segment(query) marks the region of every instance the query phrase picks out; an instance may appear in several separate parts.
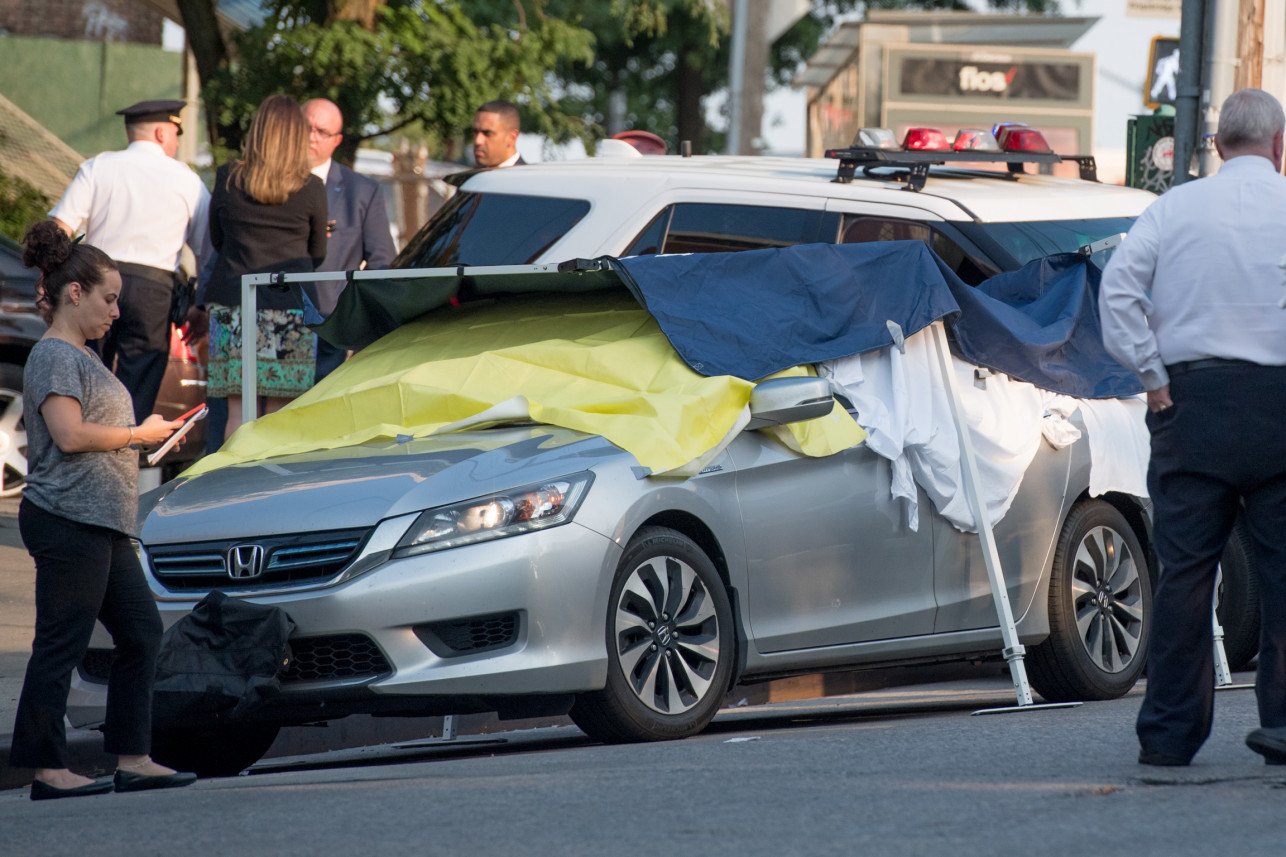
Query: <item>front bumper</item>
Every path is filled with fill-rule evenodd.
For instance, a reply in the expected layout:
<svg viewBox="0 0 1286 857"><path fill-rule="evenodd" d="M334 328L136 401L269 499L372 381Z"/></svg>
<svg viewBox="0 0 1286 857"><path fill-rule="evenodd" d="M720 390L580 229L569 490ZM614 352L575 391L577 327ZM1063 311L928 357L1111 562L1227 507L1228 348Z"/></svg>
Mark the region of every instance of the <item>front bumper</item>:
<svg viewBox="0 0 1286 857"><path fill-rule="evenodd" d="M425 710L442 711L447 697L508 697L541 694L562 694L601 689L606 682L606 608L610 586L622 550L613 541L574 522L555 528L434 553L389 560L362 575L338 585L304 592L253 595L248 600L285 609L298 627L292 641L359 635L368 636L388 664L382 676L287 680L271 709L324 711L330 698L344 714L364 711L410 713L416 710L415 697L425 698ZM501 615L515 617L514 632L501 646L474 653L454 651L442 645L431 629L460 620ZM73 677L67 716L74 726L92 726L102 721L107 687L76 672ZM166 628L191 611L198 598L185 601L162 600L158 605ZM90 648L110 648L110 636L98 626Z"/></svg>

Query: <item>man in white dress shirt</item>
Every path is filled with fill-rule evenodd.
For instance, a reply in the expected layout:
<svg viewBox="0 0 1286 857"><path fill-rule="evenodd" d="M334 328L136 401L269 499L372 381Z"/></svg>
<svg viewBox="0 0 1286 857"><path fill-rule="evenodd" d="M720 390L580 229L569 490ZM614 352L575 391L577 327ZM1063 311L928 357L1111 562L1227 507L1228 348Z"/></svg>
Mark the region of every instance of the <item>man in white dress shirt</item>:
<svg viewBox="0 0 1286 857"><path fill-rule="evenodd" d="M86 242L106 252L119 265L123 284L120 300L120 317L98 346L104 360L133 396L136 420L140 423L152 413L168 361L171 305L176 271L184 243L199 255L206 231L209 194L199 177L186 165L176 160L184 101L166 100L141 102L122 109L129 145L125 150L103 153L84 162L50 215L71 236L83 227Z"/></svg>
<svg viewBox="0 0 1286 857"><path fill-rule="evenodd" d="M1285 118L1278 100L1260 89L1245 89L1230 95L1221 110L1216 146L1224 162L1217 175L1181 185L1166 192L1141 215L1103 272L1100 312L1106 349L1141 378L1147 393L1152 450L1147 482L1154 505L1154 546L1161 568L1154 599L1146 693L1137 721L1141 765L1187 765L1211 732L1214 681L1211 611L1216 570L1239 511L1252 538L1263 612L1257 688L1260 725L1245 741L1270 764L1286 764L1286 311L1279 306L1282 272L1277 263L1286 255L1286 178L1281 175Z"/></svg>

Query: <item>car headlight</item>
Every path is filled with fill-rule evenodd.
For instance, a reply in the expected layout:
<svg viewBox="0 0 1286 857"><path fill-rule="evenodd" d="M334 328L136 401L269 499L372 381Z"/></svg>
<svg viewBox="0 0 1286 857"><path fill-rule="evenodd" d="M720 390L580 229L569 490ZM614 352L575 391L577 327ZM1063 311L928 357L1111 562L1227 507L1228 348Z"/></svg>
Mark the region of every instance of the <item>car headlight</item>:
<svg viewBox="0 0 1286 857"><path fill-rule="evenodd" d="M593 479L592 473L585 472L425 511L421 513L396 546L393 555L399 557L451 548L557 526L571 521Z"/></svg>

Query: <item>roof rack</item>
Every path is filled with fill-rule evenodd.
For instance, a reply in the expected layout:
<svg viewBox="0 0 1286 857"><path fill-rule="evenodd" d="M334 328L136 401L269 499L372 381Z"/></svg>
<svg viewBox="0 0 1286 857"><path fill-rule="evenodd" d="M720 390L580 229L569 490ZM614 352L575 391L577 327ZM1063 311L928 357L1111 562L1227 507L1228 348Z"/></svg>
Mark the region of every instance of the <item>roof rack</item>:
<svg viewBox="0 0 1286 857"><path fill-rule="evenodd" d="M837 183L848 183L852 181L859 166L867 176L872 169L880 167L903 168L907 170L905 190L916 192L923 189L931 166L951 163L1006 163L1010 174L1022 174L1026 163L1055 165L1069 160L1078 163L1081 180L1098 182L1094 156L1086 155L1061 155L1050 152L920 151L891 150L868 147L850 147L826 150L825 157L840 160L836 179Z"/></svg>

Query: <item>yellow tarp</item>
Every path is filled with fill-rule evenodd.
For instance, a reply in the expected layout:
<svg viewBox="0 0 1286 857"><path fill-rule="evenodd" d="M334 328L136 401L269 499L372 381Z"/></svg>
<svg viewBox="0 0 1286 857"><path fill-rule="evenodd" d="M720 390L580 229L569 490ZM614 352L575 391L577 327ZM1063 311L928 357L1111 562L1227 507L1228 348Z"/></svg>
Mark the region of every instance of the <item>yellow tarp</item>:
<svg viewBox="0 0 1286 857"><path fill-rule="evenodd" d="M284 410L239 428L218 453L198 461L185 475L195 475L234 464L406 435L421 437L524 412L537 422L602 435L656 473L681 470L722 447L745 422L752 383L729 376L704 377L689 369L674 351L653 319L627 296L619 294L581 294L471 303L450 311L438 311L399 328L368 347ZM838 406L828 416L776 432L785 443L809 456L824 456L863 442L866 433ZM780 376L810 374L812 370L796 367Z"/></svg>

